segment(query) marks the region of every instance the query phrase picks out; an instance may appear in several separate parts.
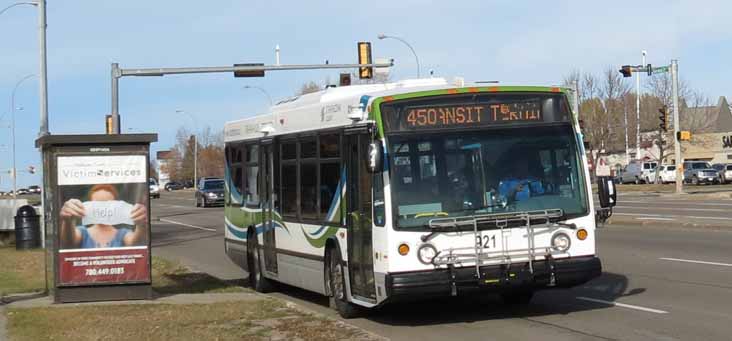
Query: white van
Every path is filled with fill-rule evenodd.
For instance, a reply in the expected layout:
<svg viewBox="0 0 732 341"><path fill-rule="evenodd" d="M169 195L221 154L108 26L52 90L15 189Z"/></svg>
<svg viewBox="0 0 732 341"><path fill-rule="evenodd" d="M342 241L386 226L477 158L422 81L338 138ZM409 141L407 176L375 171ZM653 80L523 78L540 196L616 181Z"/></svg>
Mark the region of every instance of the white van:
<svg viewBox="0 0 732 341"><path fill-rule="evenodd" d="M645 182L650 179L650 175L652 171L655 172L655 169L658 164L656 161L648 161L632 160L621 172L620 176L618 178L620 179L619 183L631 183L640 184Z"/></svg>

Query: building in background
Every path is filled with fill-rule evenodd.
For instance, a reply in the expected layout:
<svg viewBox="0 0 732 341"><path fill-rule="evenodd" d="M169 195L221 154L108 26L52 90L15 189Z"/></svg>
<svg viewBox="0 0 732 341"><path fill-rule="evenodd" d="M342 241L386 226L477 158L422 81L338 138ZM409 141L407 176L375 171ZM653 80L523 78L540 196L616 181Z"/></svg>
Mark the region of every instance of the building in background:
<svg viewBox="0 0 732 341"><path fill-rule="evenodd" d="M156 154L156 170L159 177L158 182L160 187L163 188L170 180L170 172L169 170L175 161L175 154L170 150L166 150L162 151L158 151Z"/></svg>
<svg viewBox="0 0 732 341"><path fill-rule="evenodd" d="M719 98L717 105L688 108L688 114L696 119L691 128L692 134L692 138L690 142L682 143L682 154L685 160L699 160L708 161L712 163L732 163L732 111L729 104L724 96ZM682 129L685 128L682 124Z"/></svg>

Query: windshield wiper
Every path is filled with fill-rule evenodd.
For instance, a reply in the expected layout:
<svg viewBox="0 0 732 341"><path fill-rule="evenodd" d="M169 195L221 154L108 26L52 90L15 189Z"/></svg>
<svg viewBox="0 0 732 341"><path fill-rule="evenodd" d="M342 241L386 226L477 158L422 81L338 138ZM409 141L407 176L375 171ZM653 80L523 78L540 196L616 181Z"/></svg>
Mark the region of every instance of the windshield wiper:
<svg viewBox="0 0 732 341"><path fill-rule="evenodd" d="M569 228L572 229L577 229L577 228L576 224L572 223L567 223L559 221L555 222L552 223L555 225L556 225Z"/></svg>

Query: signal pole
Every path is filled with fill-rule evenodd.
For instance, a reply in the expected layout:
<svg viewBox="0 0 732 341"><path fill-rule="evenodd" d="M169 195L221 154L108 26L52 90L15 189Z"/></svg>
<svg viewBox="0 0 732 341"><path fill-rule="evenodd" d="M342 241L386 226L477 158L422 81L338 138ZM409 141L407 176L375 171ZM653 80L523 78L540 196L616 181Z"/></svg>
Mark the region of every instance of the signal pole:
<svg viewBox="0 0 732 341"><path fill-rule="evenodd" d="M679 122L680 121L679 114L678 87L679 89L678 80L678 65L677 60L672 60L671 63L672 91L674 131L675 145L675 156L676 174L675 193L679 194L683 193L683 167L680 144L681 143L680 138L678 138L680 129Z"/></svg>
<svg viewBox="0 0 732 341"><path fill-rule="evenodd" d="M636 159L641 159L640 144L640 99L641 95L640 84L640 73L636 73L636 119L637 126L636 135ZM641 66L646 65L646 56L647 52L644 50L642 50L642 61Z"/></svg>

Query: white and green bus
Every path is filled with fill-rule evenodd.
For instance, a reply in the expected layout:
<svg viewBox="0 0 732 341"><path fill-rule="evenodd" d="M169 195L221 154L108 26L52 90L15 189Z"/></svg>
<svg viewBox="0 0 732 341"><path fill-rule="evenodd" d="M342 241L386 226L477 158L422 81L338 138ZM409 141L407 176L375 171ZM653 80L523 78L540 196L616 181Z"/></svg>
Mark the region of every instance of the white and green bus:
<svg viewBox="0 0 732 341"><path fill-rule="evenodd" d="M230 259L248 272L250 285L258 291L272 290L275 281L330 296L332 305L343 317L353 317L362 310L401 300L426 299L439 295L467 295L481 291L495 292L511 303L527 303L536 290L579 285L602 274L595 246L596 217L586 160L577 118L569 104L570 90L556 87L455 85L440 79L421 79L393 83L337 87L284 100L272 107L270 113L226 123L225 130L226 153L225 250ZM615 200L611 181L601 185L601 202L610 207Z"/></svg>

